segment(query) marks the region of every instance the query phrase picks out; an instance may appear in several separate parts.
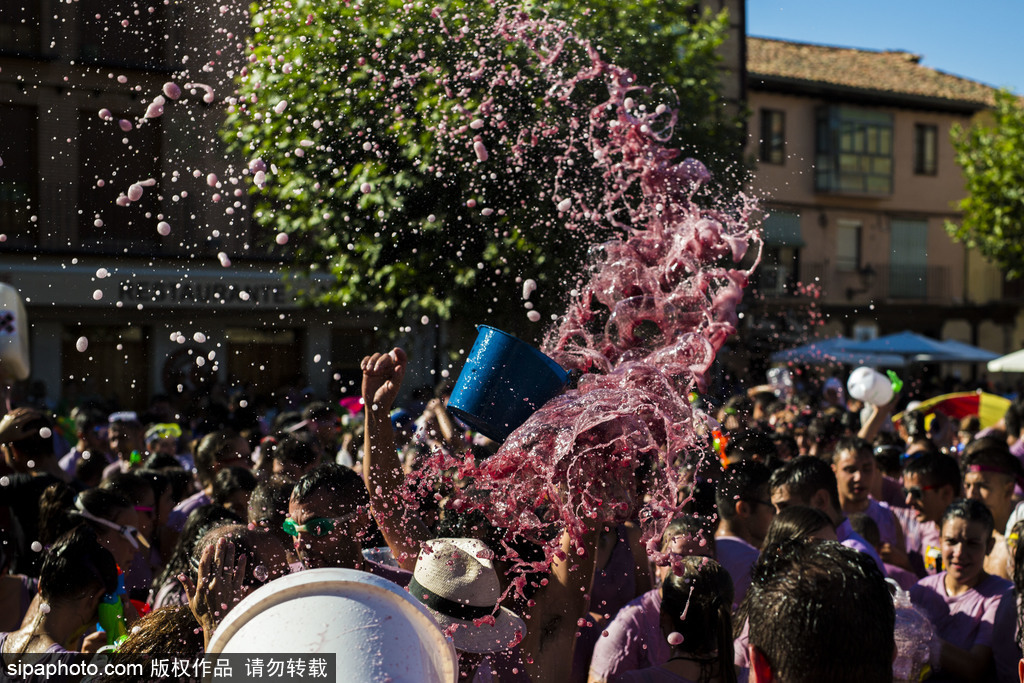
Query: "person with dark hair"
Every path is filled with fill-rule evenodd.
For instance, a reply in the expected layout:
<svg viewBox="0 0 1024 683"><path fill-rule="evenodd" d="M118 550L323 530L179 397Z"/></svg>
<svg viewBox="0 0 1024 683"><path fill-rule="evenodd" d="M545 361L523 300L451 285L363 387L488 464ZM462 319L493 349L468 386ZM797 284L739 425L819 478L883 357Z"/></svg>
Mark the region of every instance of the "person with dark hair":
<svg viewBox="0 0 1024 683"><path fill-rule="evenodd" d="M776 547L782 544L796 540L837 541L834 524L827 514L817 509L801 505L792 505L781 510L774 518L762 544L763 548ZM749 624L747 618L749 607L749 599L740 600L735 613L734 624L736 628L734 647L735 666L741 670L748 670L750 666L748 647L749 641Z"/></svg>
<svg viewBox="0 0 1024 683"><path fill-rule="evenodd" d="M392 568L367 559L363 555L362 542L371 527L370 499L362 479L349 468L333 463L327 463L317 467L299 480L292 491L287 515L282 527L293 539L295 551L306 568L335 567L361 569L403 585L407 584L412 575L407 571Z"/></svg>
<svg viewBox="0 0 1024 683"><path fill-rule="evenodd" d="M831 467L824 461L814 456L800 456L773 472L770 480L771 500L779 512L790 505L803 505L812 507L826 513L836 527L836 533L840 543L866 554L873 558L884 577L884 565L874 548L854 532L841 508L836 477Z"/></svg>
<svg viewBox="0 0 1024 683"><path fill-rule="evenodd" d="M204 435L195 447L194 458L196 474L201 490L182 501L175 507L168 519L168 527L177 532L181 531L189 513L195 508L212 502L213 483L217 472L226 467L241 467L251 469L252 464L250 459L251 451L248 441L236 432L228 428Z"/></svg>
<svg viewBox="0 0 1024 683"><path fill-rule="evenodd" d="M837 543L828 541L797 540L767 547L753 571L748 598L750 681L754 683L854 683L892 681L892 661L895 651L894 627L895 615L893 601L883 575L869 557Z"/></svg>
<svg viewBox="0 0 1024 683"><path fill-rule="evenodd" d="M94 531L81 525L59 538L46 553L39 580L39 606L18 631L0 634L0 650L4 664L12 663L22 654L60 653L80 650L80 639L87 629L95 623L97 609L103 596L117 590L117 567L111 554L101 546Z"/></svg>
<svg viewBox="0 0 1024 683"><path fill-rule="evenodd" d="M314 443L315 435L311 433L296 433L277 438L270 444L268 454L271 459L271 472L275 475L279 475L298 480L316 466L321 459L321 450Z"/></svg>
<svg viewBox="0 0 1024 683"><path fill-rule="evenodd" d="M1018 460L1013 456L1004 440L991 437L983 437L969 444L961 458L961 464L965 497L982 501L993 515L995 526L994 534L995 544L985 561L985 568L988 573L1009 579L1010 556L1003 533L1014 507L1014 487L1024 473Z"/></svg>
<svg viewBox="0 0 1024 683"><path fill-rule="evenodd" d="M59 465L63 471L72 476L76 475L76 469L82 461L87 461L95 457L104 463L100 470L114 461L109 452L108 437L108 423L106 415L94 408L80 406L73 409L70 416L75 426L76 443L69 452L59 459Z"/></svg>
<svg viewBox="0 0 1024 683"><path fill-rule="evenodd" d="M775 515L775 509L771 502L769 488L770 472L766 466L753 460L744 460L732 465L724 471L717 483L716 502L720 523L715 535L718 560L733 579L735 600L737 604L742 601L750 581L750 570L760 553L761 546Z"/></svg>
<svg viewBox="0 0 1024 683"><path fill-rule="evenodd" d="M811 507L799 505L793 505L781 510L774 518L764 539L763 547L767 547L780 544L793 539L810 539L838 541L835 531L835 525L826 513Z"/></svg>
<svg viewBox="0 0 1024 683"><path fill-rule="evenodd" d="M307 470L320 462L335 462L340 443L340 414L329 403L322 401L314 401L306 406L302 412L302 417L312 441L311 445L314 451L314 461L308 465ZM291 476L300 477L306 472L302 472Z"/></svg>
<svg viewBox="0 0 1024 683"><path fill-rule="evenodd" d="M875 521L867 515L862 513L849 514L850 526L869 543L885 558L879 530ZM918 577L914 572L886 561L884 566L888 578L897 582L904 590L908 591L918 582Z"/></svg>
<svg viewBox="0 0 1024 683"><path fill-rule="evenodd" d="M777 450L774 442L769 434L759 429L747 429L730 434L725 450L728 466L743 460L753 460L761 463L772 470L778 463Z"/></svg>
<svg viewBox="0 0 1024 683"><path fill-rule="evenodd" d="M49 486L71 480L58 466L54 455L53 436L54 422L48 414L32 408L19 408L5 414L0 421L0 452L3 456L0 472L5 478L0 505L9 507L11 514L9 523L16 548L14 554L14 572L33 577L37 577L41 566L41 555L33 547L39 536L39 500Z"/></svg>
<svg viewBox="0 0 1024 683"><path fill-rule="evenodd" d="M226 467L217 472L214 480L211 497L213 503L227 508L240 518L246 518L250 496L257 484L256 476L248 468L238 467Z"/></svg>
<svg viewBox="0 0 1024 683"><path fill-rule="evenodd" d="M108 443L113 462L105 468L103 475L104 479L119 471L124 472L140 467L144 458L145 451L144 428L137 415L134 411L118 411L108 416Z"/></svg>
<svg viewBox="0 0 1024 683"><path fill-rule="evenodd" d="M656 567L655 588L634 599L618 612L607 627L607 636L599 638L594 648L588 679L589 683L606 683L627 672L658 666L666 663L672 655L661 629L662 584L673 571L667 564ZM663 532L660 550L677 560L692 556L713 559L715 554L714 539L703 520L692 516L675 518Z"/></svg>
<svg viewBox="0 0 1024 683"><path fill-rule="evenodd" d="M731 579L722 566L708 558L690 556L681 560L681 574L670 573L662 584L661 617L662 634L671 647L669 660L660 666L625 673L609 680L619 683L639 683L689 681L704 683L735 683L737 678L733 660L731 606L733 600Z"/></svg>
<svg viewBox="0 0 1024 683"><path fill-rule="evenodd" d="M82 525L92 527L100 544L110 552L121 571L126 572L131 568L137 550L147 545L148 541L138 530L138 514L131 503L119 494L106 489L89 489L77 494L65 484L55 484L47 489L39 502L39 540L44 548L53 544L57 538Z"/></svg>
<svg viewBox="0 0 1024 683"><path fill-rule="evenodd" d="M190 562L191 572L186 572L182 579L190 610L202 629L204 637L204 648L208 648L211 639L218 625L234 606L247 595L265 584L289 573L284 547L271 535L263 531L251 530L242 525L225 525L214 528L202 537L196 546Z"/></svg>
<svg viewBox="0 0 1024 683"><path fill-rule="evenodd" d="M197 508L191 512L162 572L154 580L147 602L155 609L169 605L187 605L187 597L182 586L177 577L181 574L187 574L191 571L190 562L196 547L202 537L215 527L227 524L237 524L244 521L225 508L211 503Z"/></svg>
<svg viewBox="0 0 1024 683"><path fill-rule="evenodd" d="M292 543L292 538L283 530L283 523L288 514L290 497L296 483L293 479L280 475L272 475L268 480L259 482L250 497L247 512L247 520L250 525L258 529L262 529L278 537L288 550L290 563L297 561Z"/></svg>
<svg viewBox="0 0 1024 683"><path fill-rule="evenodd" d="M911 591L911 600L930 619L941 642L938 665L939 675L932 680L955 681L980 681L994 662L992 652L995 617L1000 602L1013 586L1009 581L989 574L984 570L984 560L994 544L993 531L994 521L987 507L978 500L960 499L949 505L941 519L941 548L944 571L922 579Z"/></svg>
<svg viewBox="0 0 1024 683"><path fill-rule="evenodd" d="M904 526L908 553L912 568L919 577L935 574L942 570L942 559L939 524L947 507L960 496L961 486L960 470L954 458L943 454L922 454L908 460L904 467L904 489L906 505L913 511L916 524L912 528L909 524Z"/></svg>
<svg viewBox="0 0 1024 683"><path fill-rule="evenodd" d="M911 566L905 550L906 542L900 522L889 506L872 498L871 491L876 488L876 482L881 476L877 469L874 454L870 443L858 437L843 437L837 443L831 459L832 469L836 476L841 507L844 514L851 516L858 513L867 515L875 522L881 539L881 544L870 544L877 549L881 548L880 555L886 562L909 570Z"/></svg>
<svg viewBox="0 0 1024 683"><path fill-rule="evenodd" d="M806 436L808 444L808 455L824 457L831 453L837 440L843 435L845 429L841 420L841 412L836 408L832 408L818 415L811 419L806 431Z"/></svg>
<svg viewBox="0 0 1024 683"><path fill-rule="evenodd" d="M130 569L124 567L125 575L124 586L133 599L144 600L150 589L154 576L162 567L163 562L159 552L155 550L155 533L157 529L157 498L151 481L140 475L141 469L125 473L117 472L102 482L101 489L112 491L131 503L137 515L137 527L140 534L149 542L148 546L137 548Z"/></svg>

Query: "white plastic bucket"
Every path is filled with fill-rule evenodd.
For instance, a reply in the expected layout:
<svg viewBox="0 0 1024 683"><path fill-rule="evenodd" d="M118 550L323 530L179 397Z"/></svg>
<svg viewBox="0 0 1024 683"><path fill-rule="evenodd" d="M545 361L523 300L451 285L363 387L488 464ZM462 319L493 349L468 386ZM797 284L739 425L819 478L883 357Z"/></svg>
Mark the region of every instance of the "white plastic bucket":
<svg viewBox="0 0 1024 683"><path fill-rule="evenodd" d="M890 402L894 395L890 378L883 374L869 367L860 367L853 371L848 378L847 387L849 395L854 398L873 405L884 405Z"/></svg>
<svg viewBox="0 0 1024 683"><path fill-rule="evenodd" d="M0 382L10 383L27 379L30 373L29 350L29 326L23 302L19 293L14 287L0 282Z"/></svg>
<svg viewBox="0 0 1024 683"><path fill-rule="evenodd" d="M429 611L396 584L371 574L350 569L325 568L309 570L285 576L265 584L241 601L224 619L214 634L208 649L209 654L299 654L336 653L336 681L348 683L455 683L458 673L456 651Z"/></svg>

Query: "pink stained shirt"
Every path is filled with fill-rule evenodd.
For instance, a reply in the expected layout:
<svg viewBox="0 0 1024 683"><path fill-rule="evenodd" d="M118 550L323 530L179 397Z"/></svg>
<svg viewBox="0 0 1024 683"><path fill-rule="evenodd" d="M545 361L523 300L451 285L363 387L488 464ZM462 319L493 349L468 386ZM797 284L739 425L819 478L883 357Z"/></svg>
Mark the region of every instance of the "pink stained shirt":
<svg viewBox="0 0 1024 683"><path fill-rule="evenodd" d="M733 609L741 603L750 585L751 579L750 575L752 566L759 557L760 551L745 541L735 536L719 536L715 538L716 548L716 555L719 562L727 571L732 579L734 587Z"/></svg>
<svg viewBox="0 0 1024 683"><path fill-rule="evenodd" d="M993 647L995 616L1003 596L1013 588L1008 580L989 574L975 587L958 596L948 596L944 582L947 572L941 572L920 580L911 591L911 600L931 621L939 638L965 650L969 650L978 645Z"/></svg>
<svg viewBox="0 0 1024 683"><path fill-rule="evenodd" d="M608 635L599 637L594 649L589 672L590 677L600 681L616 680L612 678L627 671L634 671L666 663L670 656L670 648L660 628L660 608L661 598L657 589L652 589L624 606L607 627Z"/></svg>

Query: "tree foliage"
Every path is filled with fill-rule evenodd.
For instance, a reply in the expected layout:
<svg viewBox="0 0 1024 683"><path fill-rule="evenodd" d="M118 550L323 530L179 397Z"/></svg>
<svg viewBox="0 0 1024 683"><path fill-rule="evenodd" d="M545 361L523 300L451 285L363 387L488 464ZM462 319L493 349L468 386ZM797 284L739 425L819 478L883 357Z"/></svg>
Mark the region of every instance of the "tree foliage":
<svg viewBox="0 0 1024 683"><path fill-rule="evenodd" d="M961 224L946 222L946 229L954 239L979 252L1002 269L1010 280L1024 276L1024 109L1016 96L1006 91L999 91L991 123L978 123L968 128L955 126L952 133L957 162L962 168L966 181L967 196L959 204L963 217Z"/></svg>
<svg viewBox="0 0 1024 683"><path fill-rule="evenodd" d="M507 33L510 9L492 3L454 0L427 3L398 0L273 0L252 8L253 32L249 65L237 78L237 100L222 132L232 150L252 160L253 175L266 164L266 181L252 186L254 213L269 249L292 266L292 274L319 276L324 287L308 294L320 304L371 309L411 322L423 316L486 322L512 310L523 324L522 280L530 277L540 285L530 304L550 315L543 303L561 296L585 262L587 247L607 237L607 226L586 233L566 231L561 199L592 180L585 165L566 158L565 147L581 129L577 116L602 100L595 81L556 86L588 66L588 54L547 35L496 36L498 21L503 16ZM582 1L515 10L524 16L548 13L599 45L612 45L610 57L635 70L640 81L659 81L676 93L669 98L681 116L670 144L702 159L732 186L741 181L742 118L728 113L719 95L716 49L724 37L727 17L698 12L692 3Z"/></svg>

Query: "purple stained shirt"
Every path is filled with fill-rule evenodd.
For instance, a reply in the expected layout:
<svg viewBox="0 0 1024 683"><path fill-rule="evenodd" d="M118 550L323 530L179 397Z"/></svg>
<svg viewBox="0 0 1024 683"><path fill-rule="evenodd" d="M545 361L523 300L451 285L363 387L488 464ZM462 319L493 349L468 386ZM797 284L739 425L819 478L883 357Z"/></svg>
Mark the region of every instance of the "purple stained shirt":
<svg viewBox="0 0 1024 683"><path fill-rule="evenodd" d="M83 459L83 452L73 447L68 453L61 457L58 463L59 467L67 474L74 476L78 465ZM104 460L109 466L113 461L112 456L106 453L101 453Z"/></svg>
<svg viewBox="0 0 1024 683"><path fill-rule="evenodd" d="M595 646L590 666L590 676L601 681L615 680L611 677L624 673L660 665L667 662L670 656L670 648L660 627L660 607L661 599L658 589L652 589L632 601L620 610L607 628L608 636L600 637Z"/></svg>
<svg viewBox="0 0 1024 683"><path fill-rule="evenodd" d="M878 527L880 539L881 543L896 546L899 538L899 521L888 505L869 498L868 505L864 513L875 522Z"/></svg>
<svg viewBox="0 0 1024 683"><path fill-rule="evenodd" d="M842 523L836 528L836 534L840 543L845 546L864 553L870 556L875 562L883 576L887 576L884 564L880 557L872 546L858 534L854 531L848 519L844 519Z"/></svg>
<svg viewBox="0 0 1024 683"><path fill-rule="evenodd" d="M212 500L204 491L200 491L178 503L168 515L167 526L180 534L190 513L194 510L205 505L211 504Z"/></svg>
<svg viewBox="0 0 1024 683"><path fill-rule="evenodd" d="M989 574L975 587L957 596L948 596L944 583L946 571L921 579L911 591L911 600L931 621L939 637L957 647L967 650L979 645L992 647L994 640L994 626L996 613L1003 596L1012 589L1011 581Z"/></svg>
<svg viewBox="0 0 1024 683"><path fill-rule="evenodd" d="M759 557L760 551L745 541L735 536L718 536L715 538L717 561L726 569L733 581L734 587L734 595L733 604L734 608L741 603L750 585L751 579L750 575L752 566Z"/></svg>

